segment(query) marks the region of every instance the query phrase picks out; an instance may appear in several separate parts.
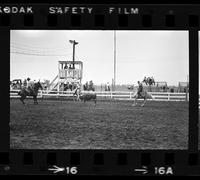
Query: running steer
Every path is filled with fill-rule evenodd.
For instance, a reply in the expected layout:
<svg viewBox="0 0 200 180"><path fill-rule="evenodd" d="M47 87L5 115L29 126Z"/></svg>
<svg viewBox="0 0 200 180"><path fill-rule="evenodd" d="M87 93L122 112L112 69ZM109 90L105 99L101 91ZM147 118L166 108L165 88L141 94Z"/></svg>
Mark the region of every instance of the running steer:
<svg viewBox="0 0 200 180"><path fill-rule="evenodd" d="M86 93L88 94L83 94L79 96L81 97L79 97L81 101L84 101L84 103L87 101L93 100L95 103L96 106L96 94Z"/></svg>

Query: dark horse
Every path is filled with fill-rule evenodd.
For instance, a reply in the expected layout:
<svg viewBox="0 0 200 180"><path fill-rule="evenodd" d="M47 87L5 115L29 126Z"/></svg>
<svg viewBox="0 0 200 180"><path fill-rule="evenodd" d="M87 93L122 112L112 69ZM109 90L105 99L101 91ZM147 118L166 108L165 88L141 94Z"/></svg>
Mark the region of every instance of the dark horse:
<svg viewBox="0 0 200 180"><path fill-rule="evenodd" d="M24 98L25 100L27 96L33 96L34 104L38 104L37 99L38 91L41 87L42 90L43 88L40 82L36 82L38 83L34 83L32 88L29 89L31 90L27 90L26 88L21 89L18 94L20 97L21 95L20 100L21 100L23 104L25 104L24 102Z"/></svg>
<svg viewBox="0 0 200 180"><path fill-rule="evenodd" d="M76 100L79 101L83 101L85 103L87 101L93 100L96 106L96 93L88 93L82 94L80 89L76 89L73 95L73 97L76 97Z"/></svg>
<svg viewBox="0 0 200 180"><path fill-rule="evenodd" d="M88 93L86 94L81 94L79 98L81 98L79 99L85 103L87 101L93 100L95 104L96 107L96 93Z"/></svg>

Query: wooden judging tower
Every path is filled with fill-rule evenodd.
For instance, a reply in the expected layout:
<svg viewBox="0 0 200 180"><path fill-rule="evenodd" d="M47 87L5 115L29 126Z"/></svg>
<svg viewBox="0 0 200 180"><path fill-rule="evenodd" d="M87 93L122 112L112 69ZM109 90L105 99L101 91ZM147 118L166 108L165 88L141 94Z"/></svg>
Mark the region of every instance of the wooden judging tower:
<svg viewBox="0 0 200 180"><path fill-rule="evenodd" d="M63 90L62 87L63 84L70 83L79 83L80 85L82 84L83 68L83 62L81 61L58 61L58 74L51 83L49 87L49 90L55 90L59 91Z"/></svg>

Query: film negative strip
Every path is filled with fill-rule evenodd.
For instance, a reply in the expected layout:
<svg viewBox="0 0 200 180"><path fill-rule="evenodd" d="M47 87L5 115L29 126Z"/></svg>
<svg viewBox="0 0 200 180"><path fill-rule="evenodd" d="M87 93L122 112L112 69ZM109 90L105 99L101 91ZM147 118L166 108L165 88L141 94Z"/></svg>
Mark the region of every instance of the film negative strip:
<svg viewBox="0 0 200 180"><path fill-rule="evenodd" d="M112 175L147 176L156 175L160 176L179 175L200 175L200 167L199 110L199 31L200 5L159 5L131 4L127 5L97 4L0 4L0 21L1 83L1 92L0 151L0 174L8 175L12 174L85 175Z"/></svg>

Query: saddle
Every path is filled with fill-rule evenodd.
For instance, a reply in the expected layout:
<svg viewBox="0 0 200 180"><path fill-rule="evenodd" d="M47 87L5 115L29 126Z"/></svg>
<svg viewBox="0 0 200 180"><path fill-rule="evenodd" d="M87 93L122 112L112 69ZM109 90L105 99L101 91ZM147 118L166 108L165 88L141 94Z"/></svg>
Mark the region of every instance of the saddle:
<svg viewBox="0 0 200 180"><path fill-rule="evenodd" d="M144 96L144 91L138 93L138 97L141 98Z"/></svg>
<svg viewBox="0 0 200 180"><path fill-rule="evenodd" d="M31 94L35 95L36 94L34 90L33 89L29 87L30 88L24 88L24 89L27 93L31 95Z"/></svg>

